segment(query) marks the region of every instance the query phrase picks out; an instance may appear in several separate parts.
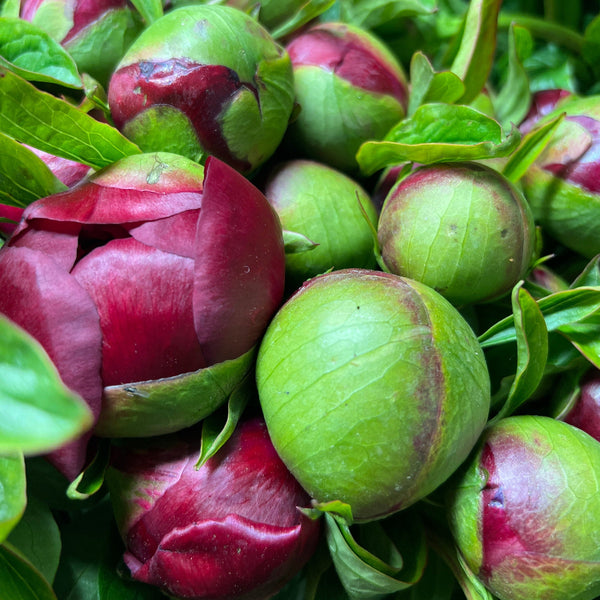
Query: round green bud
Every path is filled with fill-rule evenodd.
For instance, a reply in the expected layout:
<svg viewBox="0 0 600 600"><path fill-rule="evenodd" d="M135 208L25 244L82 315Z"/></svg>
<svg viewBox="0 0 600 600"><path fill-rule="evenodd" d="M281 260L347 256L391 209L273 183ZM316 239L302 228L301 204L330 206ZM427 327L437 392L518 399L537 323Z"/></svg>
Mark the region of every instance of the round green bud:
<svg viewBox="0 0 600 600"><path fill-rule="evenodd" d="M273 444L287 467L317 502L340 501L350 505L356 522L382 518L408 506L432 492L454 472L474 446L487 420L490 400L489 377L483 353L471 328L455 308L434 290L418 282L376 271L348 268L311 279L275 314L258 351L256 376L260 401Z"/></svg>
<svg viewBox="0 0 600 600"><path fill-rule="evenodd" d="M503 176L495 170L477 163L448 163L419 168L398 183L388 194L379 221L378 238L384 263L391 272L418 280L432 287L457 306L491 300L504 295L526 274L532 262L535 249L535 229L532 214L522 194Z"/></svg>

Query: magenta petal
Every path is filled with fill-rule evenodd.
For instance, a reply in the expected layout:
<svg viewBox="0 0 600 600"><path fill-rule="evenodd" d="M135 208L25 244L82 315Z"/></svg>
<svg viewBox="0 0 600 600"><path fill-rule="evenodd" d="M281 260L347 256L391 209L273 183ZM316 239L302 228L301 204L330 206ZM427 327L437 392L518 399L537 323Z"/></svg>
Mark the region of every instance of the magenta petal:
<svg viewBox="0 0 600 600"><path fill-rule="evenodd" d="M91 252L76 265L72 273L93 298L98 310L103 335L102 358L102 378L105 386L170 377L202 368L205 364L194 330L192 304L193 261L176 255L165 253L147 246L131 238L113 240Z"/></svg>
<svg viewBox="0 0 600 600"><path fill-rule="evenodd" d="M247 351L257 342L282 299L284 286L285 260L281 227L277 215L260 191L232 168L215 158L209 158L206 164L203 202L197 230L194 299L195 326L206 360L211 364L235 358Z"/></svg>
<svg viewBox="0 0 600 600"><path fill-rule="evenodd" d="M164 537L155 555L133 574L137 580L161 586L170 594L183 598L263 600L277 591L285 582L280 576L286 571L295 573L295 565L300 561L304 562L305 540L301 535L301 525L285 528L256 523L236 515L229 515L221 522L211 521L195 523L182 530L174 530Z"/></svg>
<svg viewBox="0 0 600 600"><path fill-rule="evenodd" d="M4 247L0 253L0 311L26 330L41 343L57 368L65 385L82 396L90 407L95 417L99 414L101 401L102 385L100 378L101 335L97 311L89 295L67 272L62 270L52 259L39 252L25 248ZM55 454L55 465L70 479L74 478L84 465L86 446L90 436L86 434L77 441Z"/></svg>
<svg viewBox="0 0 600 600"><path fill-rule="evenodd" d="M83 180L92 170L89 166L61 157L56 156L24 144L27 148L39 157L48 167L57 178L67 187L71 187Z"/></svg>

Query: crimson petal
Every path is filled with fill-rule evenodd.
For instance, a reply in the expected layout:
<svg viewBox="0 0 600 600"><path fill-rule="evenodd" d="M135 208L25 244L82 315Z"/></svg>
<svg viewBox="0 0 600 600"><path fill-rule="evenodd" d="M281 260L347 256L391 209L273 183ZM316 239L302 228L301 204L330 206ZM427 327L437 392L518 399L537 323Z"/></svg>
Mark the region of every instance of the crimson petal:
<svg viewBox="0 0 600 600"><path fill-rule="evenodd" d="M83 397L96 418L100 411L102 384L100 379L101 335L98 314L90 296L67 272L61 269L53 260L42 253L26 248L4 247L0 253L0 286L3 292L0 296L0 311L27 331L40 342L57 368L65 385ZM85 435L52 455L51 460L64 475L71 479L78 475L84 465L86 449L90 434Z"/></svg>
<svg viewBox="0 0 600 600"><path fill-rule="evenodd" d="M282 299L284 287L285 259L281 227L277 215L260 191L235 170L216 158L209 156L205 169L204 195L196 239L196 264L194 290L194 311L196 331L209 365L238 357L250 349L259 339Z"/></svg>
<svg viewBox="0 0 600 600"><path fill-rule="evenodd" d="M102 378L105 386L170 377L202 368L205 364L194 330L192 308L193 260L148 247L132 238L113 240L91 252L76 265L72 272L74 276L93 298L98 310L103 337L102 356Z"/></svg>

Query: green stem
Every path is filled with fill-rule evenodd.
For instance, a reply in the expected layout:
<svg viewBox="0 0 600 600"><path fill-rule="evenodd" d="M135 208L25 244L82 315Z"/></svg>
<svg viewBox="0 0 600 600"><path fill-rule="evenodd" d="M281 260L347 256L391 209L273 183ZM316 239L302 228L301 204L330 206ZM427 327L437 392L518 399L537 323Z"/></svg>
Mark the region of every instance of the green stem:
<svg viewBox="0 0 600 600"><path fill-rule="evenodd" d="M524 27L528 29L534 37L538 37L565 47L577 53L580 53L584 42L584 36L573 30L558 24L547 21L543 18L530 15L509 13L501 13L498 20L498 27L502 29L506 29L513 23Z"/></svg>

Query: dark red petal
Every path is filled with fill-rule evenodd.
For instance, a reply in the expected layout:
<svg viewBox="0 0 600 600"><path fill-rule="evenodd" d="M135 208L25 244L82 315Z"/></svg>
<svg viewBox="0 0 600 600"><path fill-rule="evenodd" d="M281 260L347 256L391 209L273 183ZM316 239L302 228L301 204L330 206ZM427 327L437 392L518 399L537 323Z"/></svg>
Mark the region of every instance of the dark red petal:
<svg viewBox="0 0 600 600"><path fill-rule="evenodd" d="M147 246L131 238L113 240L89 253L73 269L73 275L92 297L98 309L103 337L102 356L102 378L105 386L169 377L203 368L205 364L194 330L192 304L193 274L193 261L176 255L165 253Z"/></svg>
<svg viewBox="0 0 600 600"><path fill-rule="evenodd" d="M101 401L102 385L100 378L101 335L97 311L89 295L67 272L63 270L51 259L42 253L25 248L4 247L0 253L0 311L26 330L41 343L56 366L65 384L84 398L95 416L99 415ZM74 478L82 469L89 433L56 455L55 465L70 479Z"/></svg>
<svg viewBox="0 0 600 600"><path fill-rule="evenodd" d="M24 145L31 151L39 157L62 183L68 187L71 187L83 180L92 170L89 166L64 158L56 156L35 148Z"/></svg>
<svg viewBox="0 0 600 600"><path fill-rule="evenodd" d="M256 90L252 84L241 81L235 71L225 66L196 63L187 58L180 57L159 61L144 61L124 66L116 70L111 79L108 95L108 99L115 125L122 130L129 121L152 106L171 106L181 111L190 121L199 138L202 148L209 154L216 155L243 172L250 168L249 164L233 155L229 149L220 127L220 115L242 89L248 89L256 95Z"/></svg>
<svg viewBox="0 0 600 600"><path fill-rule="evenodd" d="M194 258L195 240L199 210L192 210L159 220L147 222L129 229L130 236L145 244L166 252L177 254L189 258Z"/></svg>
<svg viewBox="0 0 600 600"><path fill-rule="evenodd" d="M281 528L253 522L237 515L230 515L221 522L210 521L194 523L182 530L173 530L162 541L155 555L137 571L132 573L136 579L160 586L168 593L182 598L223 599L265 599L284 585L306 560L304 554L305 548L300 525L288 528Z"/></svg>
<svg viewBox="0 0 600 600"><path fill-rule="evenodd" d="M0 204L0 233L5 236L9 236L13 234L23 214L23 208ZM3 219L8 219L8 221L3 221Z"/></svg>
<svg viewBox="0 0 600 600"><path fill-rule="evenodd" d="M24 219L15 231L9 242L10 246L28 248L44 254L55 262L64 272L69 272L77 259L78 245L78 237L82 226L76 223L35 220L26 223Z"/></svg>
<svg viewBox="0 0 600 600"><path fill-rule="evenodd" d="M196 242L196 263L194 293L195 326L206 360L211 364L235 358L247 351L258 341L283 297L285 261L281 228L277 215L261 192L245 178L223 162L211 157L207 162L202 210L199 218Z"/></svg>

